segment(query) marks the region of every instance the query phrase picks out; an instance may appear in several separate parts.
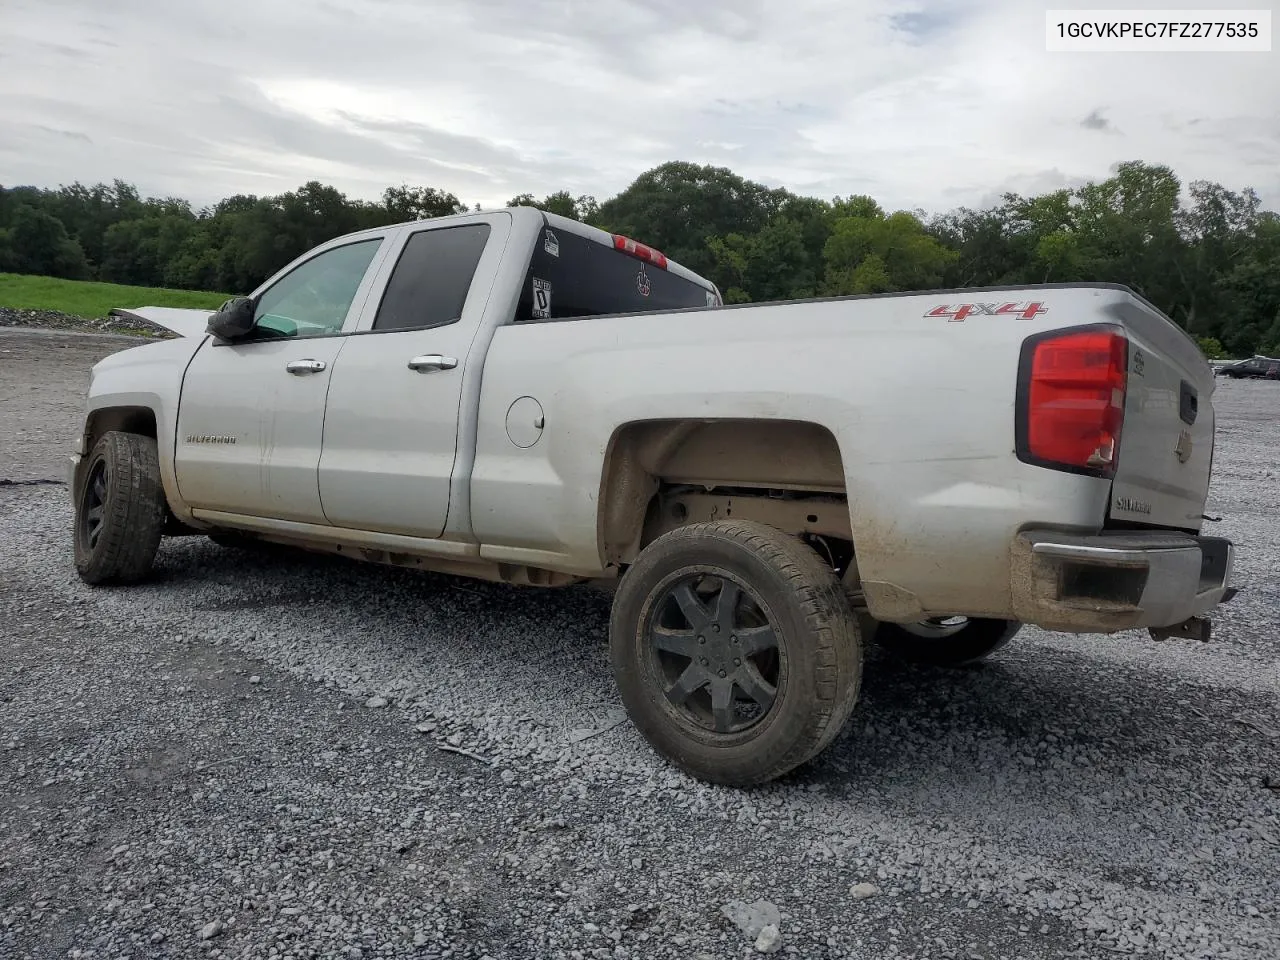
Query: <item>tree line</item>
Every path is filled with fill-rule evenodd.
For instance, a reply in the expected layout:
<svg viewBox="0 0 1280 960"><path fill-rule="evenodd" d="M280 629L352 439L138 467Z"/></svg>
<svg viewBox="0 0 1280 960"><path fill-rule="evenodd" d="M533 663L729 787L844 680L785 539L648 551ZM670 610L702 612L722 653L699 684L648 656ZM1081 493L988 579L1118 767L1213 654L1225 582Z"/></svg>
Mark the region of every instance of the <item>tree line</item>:
<svg viewBox="0 0 1280 960"><path fill-rule="evenodd" d="M623 192L603 202L563 191L540 199L525 193L509 204L534 206L642 240L717 283L729 303L921 289L1077 281L1123 282L1160 307L1214 355L1280 354L1280 215L1261 209L1257 193L1200 180L1185 186L1166 165L1125 162L1106 180L1029 197L1010 193L989 209L962 208L942 214L886 210L870 196L818 199L753 182L722 168L674 161L644 172ZM377 202L349 198L335 188L314 181L275 197L236 195L199 211L180 198L142 198L134 186L118 180L111 184L0 188L0 271L238 293L249 291L285 263L318 243L354 230L463 212L469 208L452 193L428 187L390 186Z"/></svg>

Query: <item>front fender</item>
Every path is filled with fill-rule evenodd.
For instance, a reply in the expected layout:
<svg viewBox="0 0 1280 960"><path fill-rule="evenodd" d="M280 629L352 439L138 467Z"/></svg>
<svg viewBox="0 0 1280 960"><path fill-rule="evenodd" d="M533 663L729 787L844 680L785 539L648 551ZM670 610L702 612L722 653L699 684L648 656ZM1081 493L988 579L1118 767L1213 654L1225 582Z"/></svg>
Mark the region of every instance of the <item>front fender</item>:
<svg viewBox="0 0 1280 960"><path fill-rule="evenodd" d="M82 462L102 434L111 428L153 433L157 443L163 487L172 512L180 521L191 522L190 512L179 496L175 470L175 436L182 381L187 365L205 339L183 337L150 343L121 351L100 361L92 369L85 404L85 416L75 452ZM73 490L78 492L81 472L78 465L73 470Z"/></svg>

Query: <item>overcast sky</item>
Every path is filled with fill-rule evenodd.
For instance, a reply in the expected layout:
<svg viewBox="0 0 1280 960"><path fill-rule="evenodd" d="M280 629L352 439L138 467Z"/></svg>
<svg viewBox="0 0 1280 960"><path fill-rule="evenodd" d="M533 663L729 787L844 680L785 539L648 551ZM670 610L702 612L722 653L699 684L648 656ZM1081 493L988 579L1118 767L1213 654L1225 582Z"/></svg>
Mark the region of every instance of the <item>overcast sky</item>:
<svg viewBox="0 0 1280 960"><path fill-rule="evenodd" d="M1130 158L1166 163L1181 177L1257 188L1270 208L1280 207L1280 54L1052 54L1045 51L1044 8L1108 4L982 0L905 3L888 0L48 0L0 0L0 185L128 179L146 194L185 196L200 205L233 193L276 193L315 178L371 199L392 182L441 187L470 203L498 206L517 193L565 190L607 198L650 167L673 158L727 166L744 176L812 196L869 193L889 208L945 209L990 203L1004 189L1035 192L1106 176L1113 164ZM1198 8L1270 5L1196 0Z"/></svg>

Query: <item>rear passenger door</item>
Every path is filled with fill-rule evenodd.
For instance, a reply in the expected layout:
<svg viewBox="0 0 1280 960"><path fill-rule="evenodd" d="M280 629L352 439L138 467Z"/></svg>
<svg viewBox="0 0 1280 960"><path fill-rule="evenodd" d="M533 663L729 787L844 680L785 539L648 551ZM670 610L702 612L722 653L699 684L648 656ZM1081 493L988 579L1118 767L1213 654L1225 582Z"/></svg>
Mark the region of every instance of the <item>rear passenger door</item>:
<svg viewBox="0 0 1280 960"><path fill-rule="evenodd" d="M509 214L480 215L402 234L399 249L389 253L356 332L347 339L329 385L319 469L319 493L325 516L334 526L427 538L441 536L448 513L464 375L478 375L480 370L468 371L468 355L482 319L510 227ZM483 364L483 344L474 363Z"/></svg>

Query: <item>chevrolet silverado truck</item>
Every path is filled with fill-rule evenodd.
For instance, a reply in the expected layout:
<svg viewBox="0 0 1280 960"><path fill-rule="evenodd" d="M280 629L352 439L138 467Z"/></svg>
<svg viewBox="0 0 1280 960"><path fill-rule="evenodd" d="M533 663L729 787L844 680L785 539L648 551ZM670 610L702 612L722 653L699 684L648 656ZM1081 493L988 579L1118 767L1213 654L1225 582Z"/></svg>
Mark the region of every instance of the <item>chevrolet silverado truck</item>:
<svg viewBox="0 0 1280 960"><path fill-rule="evenodd" d="M656 750L696 777L737 786L770 781L815 756L831 742L856 704L866 641L939 666L987 657L1026 624L1075 633L1148 628L1155 637L1207 637L1209 611L1231 596L1232 544L1200 534L1215 444L1212 370L1194 343L1164 315L1122 286L1080 284L863 296L725 307L715 286L645 244L525 207L372 229L326 242L217 312L139 308L129 312L180 335L115 354L95 365L72 466L75 569L88 584L131 583L145 578L165 534L271 541L395 566L546 588L593 582L613 590L609 640L613 673L630 718Z"/></svg>

